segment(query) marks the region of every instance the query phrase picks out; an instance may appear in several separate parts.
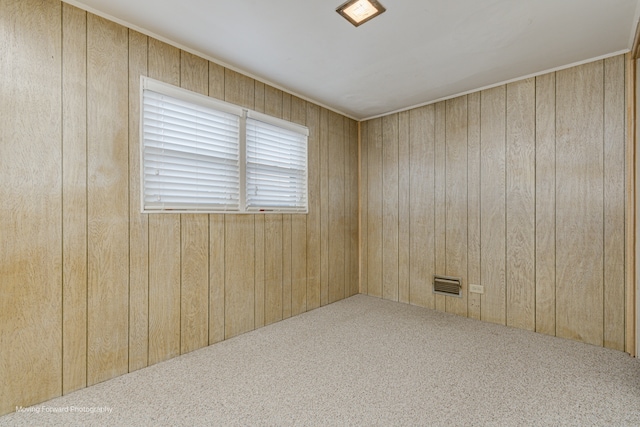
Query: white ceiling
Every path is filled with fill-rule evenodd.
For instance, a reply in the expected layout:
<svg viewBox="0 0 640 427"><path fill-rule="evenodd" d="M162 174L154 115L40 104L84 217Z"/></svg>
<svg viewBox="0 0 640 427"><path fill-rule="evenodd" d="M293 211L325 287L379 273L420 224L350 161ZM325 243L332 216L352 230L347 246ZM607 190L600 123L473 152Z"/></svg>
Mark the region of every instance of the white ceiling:
<svg viewBox="0 0 640 427"><path fill-rule="evenodd" d="M388 11L356 29L334 11L345 0L68 0L71 3L201 53L226 65L357 119L368 118L548 70L630 49L637 19L639 0L379 0Z"/></svg>

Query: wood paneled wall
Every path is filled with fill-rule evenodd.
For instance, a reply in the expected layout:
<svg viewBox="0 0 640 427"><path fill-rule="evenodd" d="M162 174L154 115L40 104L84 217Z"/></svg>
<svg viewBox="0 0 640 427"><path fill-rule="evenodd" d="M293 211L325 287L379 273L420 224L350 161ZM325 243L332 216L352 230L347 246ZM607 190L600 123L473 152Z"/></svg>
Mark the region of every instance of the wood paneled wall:
<svg viewBox="0 0 640 427"><path fill-rule="evenodd" d="M633 227L625 229L628 219L631 171L626 160L626 84L625 56L621 55L364 122L361 126L362 267L361 292L483 320L633 352L625 338L630 330L625 328L625 302L631 297L625 287L631 272L625 269L625 257L634 249L624 242ZM432 294L432 278L435 273L462 277L462 298ZM484 294L469 293L469 284L484 285Z"/></svg>
<svg viewBox="0 0 640 427"><path fill-rule="evenodd" d="M0 223L0 415L174 357L358 293L357 180L357 125L354 121L211 62L56 0L1 0L0 5L0 117L0 174L2 203ZM140 74L310 127L309 149L309 215L261 215L140 214L139 101Z"/></svg>

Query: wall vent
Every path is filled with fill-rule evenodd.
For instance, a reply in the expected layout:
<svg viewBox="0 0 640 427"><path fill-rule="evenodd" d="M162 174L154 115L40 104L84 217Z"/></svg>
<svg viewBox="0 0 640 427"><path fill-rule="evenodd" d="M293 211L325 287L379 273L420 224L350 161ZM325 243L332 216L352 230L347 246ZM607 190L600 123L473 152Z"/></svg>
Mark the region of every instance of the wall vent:
<svg viewBox="0 0 640 427"><path fill-rule="evenodd" d="M462 297L461 292L461 279L457 277L444 276L440 275L434 275L433 284L433 292L437 294L445 295L450 296Z"/></svg>

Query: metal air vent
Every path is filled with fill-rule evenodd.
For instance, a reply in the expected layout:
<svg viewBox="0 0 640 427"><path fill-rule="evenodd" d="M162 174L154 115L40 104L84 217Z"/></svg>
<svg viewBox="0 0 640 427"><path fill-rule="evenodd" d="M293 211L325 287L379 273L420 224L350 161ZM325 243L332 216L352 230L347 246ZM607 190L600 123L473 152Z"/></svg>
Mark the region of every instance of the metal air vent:
<svg viewBox="0 0 640 427"><path fill-rule="evenodd" d="M440 275L434 275L433 284L433 292L437 294L441 294L443 295L461 297L461 279L457 277L444 276Z"/></svg>

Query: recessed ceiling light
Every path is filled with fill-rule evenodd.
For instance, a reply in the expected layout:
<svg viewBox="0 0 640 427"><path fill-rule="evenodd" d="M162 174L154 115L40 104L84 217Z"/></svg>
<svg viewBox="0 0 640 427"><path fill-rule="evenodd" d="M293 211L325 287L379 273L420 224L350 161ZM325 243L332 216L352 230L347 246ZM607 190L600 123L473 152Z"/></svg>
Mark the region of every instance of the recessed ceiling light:
<svg viewBox="0 0 640 427"><path fill-rule="evenodd" d="M370 20L387 10L376 0L350 0L337 8L336 11L356 27Z"/></svg>

